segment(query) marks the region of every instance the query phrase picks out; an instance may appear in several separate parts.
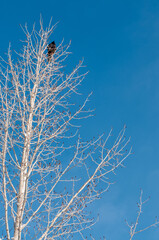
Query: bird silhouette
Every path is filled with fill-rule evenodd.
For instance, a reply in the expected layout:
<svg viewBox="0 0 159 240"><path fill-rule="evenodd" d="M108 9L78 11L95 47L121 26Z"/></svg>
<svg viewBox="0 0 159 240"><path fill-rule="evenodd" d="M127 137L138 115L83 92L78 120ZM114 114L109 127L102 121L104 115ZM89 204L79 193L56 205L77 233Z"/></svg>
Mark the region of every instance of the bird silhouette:
<svg viewBox="0 0 159 240"><path fill-rule="evenodd" d="M48 62L50 62L52 58L52 57L56 50L56 46L55 41L54 41L50 43L47 48L48 50Z"/></svg>

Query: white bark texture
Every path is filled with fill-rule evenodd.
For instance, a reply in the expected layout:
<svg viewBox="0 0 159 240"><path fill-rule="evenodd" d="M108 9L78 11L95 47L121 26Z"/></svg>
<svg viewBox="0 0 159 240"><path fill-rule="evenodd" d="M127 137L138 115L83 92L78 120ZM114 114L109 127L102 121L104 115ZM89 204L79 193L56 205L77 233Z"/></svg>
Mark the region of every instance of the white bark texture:
<svg viewBox="0 0 159 240"><path fill-rule="evenodd" d="M47 59L47 48L51 34L55 28L50 26L46 29L44 29L41 22L40 29L37 33L34 27L31 34L26 27L23 29L26 36L21 53L16 54L9 48L7 61L1 59L0 72L0 133L1 179L0 177L1 195L0 199L2 211L1 222L1 233L4 239L12 239L16 240L25 239L69 239L72 237L79 239L77 236L79 233L80 239L84 238L82 234L83 230L91 227L95 222L91 214L89 215L87 209L87 205L99 198L102 193L108 189L116 169L121 166L124 160L129 154L125 149L128 142L125 139L124 133L125 127L120 133L115 142L109 140L110 134L104 141L104 135L89 141L82 141L78 134L78 124L80 119L87 118L92 115L92 111L84 108L89 99L89 95L81 106L77 101L77 96L80 100L78 89L86 74L80 74L79 71L82 66L82 61L69 74L66 67L64 67L64 62L69 54L68 50L69 46L63 46L63 42L57 46L56 51L49 62Z"/></svg>

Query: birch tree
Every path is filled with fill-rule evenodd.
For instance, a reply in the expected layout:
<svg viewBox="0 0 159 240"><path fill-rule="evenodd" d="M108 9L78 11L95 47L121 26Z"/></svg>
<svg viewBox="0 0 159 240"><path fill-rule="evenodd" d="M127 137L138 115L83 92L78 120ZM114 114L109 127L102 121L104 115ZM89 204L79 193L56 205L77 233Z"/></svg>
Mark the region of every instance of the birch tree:
<svg viewBox="0 0 159 240"><path fill-rule="evenodd" d="M26 25L23 29L26 38L23 43L23 47L19 53L12 52L11 47L9 47L7 60L1 59L0 68L0 167L1 213L1 236L5 239L11 240L32 239L46 240L53 239L68 239L77 236L76 239L84 239L83 235L83 231L90 228L96 221L92 217L87 210L87 206L96 200L100 198L101 194L109 188L112 176L123 163L124 159L131 153L126 151L126 146L129 140L126 140L124 135L125 127L119 134L115 140L111 136L111 131L106 137L103 135L88 141L82 140L79 134L79 123L83 118L87 118L92 115L92 111L86 107L90 97L90 94L79 107L77 97L81 98L78 89L87 74L82 71L82 61L70 72L66 71L65 61L69 53L69 43L66 47L63 42L59 44L51 60L48 61L47 48L50 39L54 39L53 35L54 27L50 25L45 30L40 22L40 30L36 31L35 26L30 33Z"/></svg>

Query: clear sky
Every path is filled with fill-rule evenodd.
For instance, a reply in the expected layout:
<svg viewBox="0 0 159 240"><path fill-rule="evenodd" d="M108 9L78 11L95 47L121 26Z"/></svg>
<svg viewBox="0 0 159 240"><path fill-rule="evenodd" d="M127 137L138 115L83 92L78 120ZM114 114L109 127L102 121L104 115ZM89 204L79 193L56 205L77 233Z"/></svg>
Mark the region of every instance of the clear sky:
<svg viewBox="0 0 159 240"><path fill-rule="evenodd" d="M111 188L109 192L104 195L102 199L94 204L95 214L100 214L100 220L93 229L94 235L97 239L105 235L107 240L117 240L129 239L128 229L124 221L127 218L130 222L135 219L137 208L136 202L138 201L141 187L143 189L145 198L151 197L149 201L145 206L143 215L141 221L141 226L146 226L155 220L155 216L159 216L159 1L157 0L108 0L82 0L78 1L74 0L36 0L18 1L2 0L0 4L0 33L1 37L0 48L0 55L4 57L10 41L13 48L19 51L19 40L25 38L18 24L24 25L27 22L30 27L34 22L39 22L40 13L42 14L45 26L53 16L53 23L59 22L58 26L55 31L54 39L58 45L64 37L65 43L72 41L71 48L72 55L70 59L72 66L76 64L83 58L86 66L86 70L90 71L81 89L85 96L91 91L95 94L91 97L92 103L92 107L96 109L96 113L95 117L84 122L81 131L82 136L89 138L104 132L108 133L111 127L113 127L115 136L124 125L128 125L126 135L131 137L131 144L133 148L133 154L125 163L125 168L119 170L115 179L116 183ZM159 228L155 228L140 235L135 239L154 240L159 239Z"/></svg>

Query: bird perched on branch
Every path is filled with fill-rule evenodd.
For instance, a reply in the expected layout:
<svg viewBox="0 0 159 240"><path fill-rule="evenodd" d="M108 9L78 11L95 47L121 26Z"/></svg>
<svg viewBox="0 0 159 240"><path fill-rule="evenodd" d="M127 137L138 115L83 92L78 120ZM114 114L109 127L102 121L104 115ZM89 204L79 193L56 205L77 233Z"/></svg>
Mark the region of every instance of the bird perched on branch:
<svg viewBox="0 0 159 240"><path fill-rule="evenodd" d="M52 57L56 50L56 46L55 41L54 41L50 43L47 48L48 50L48 62L50 62L52 58Z"/></svg>

